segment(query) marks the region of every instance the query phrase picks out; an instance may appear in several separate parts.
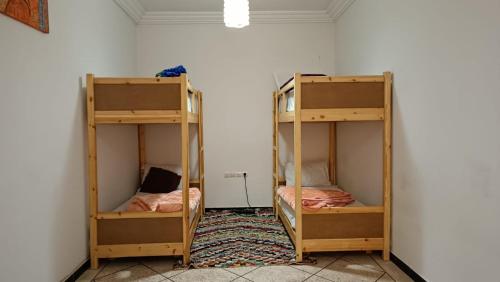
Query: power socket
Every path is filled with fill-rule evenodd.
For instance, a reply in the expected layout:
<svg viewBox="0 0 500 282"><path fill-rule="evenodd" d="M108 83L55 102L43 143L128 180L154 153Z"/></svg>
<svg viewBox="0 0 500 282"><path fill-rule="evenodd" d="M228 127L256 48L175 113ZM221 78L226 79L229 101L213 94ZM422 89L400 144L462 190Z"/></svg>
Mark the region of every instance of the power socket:
<svg viewBox="0 0 500 282"><path fill-rule="evenodd" d="M225 172L224 174L224 178L243 178L245 174L248 175L248 173L243 171L241 172Z"/></svg>

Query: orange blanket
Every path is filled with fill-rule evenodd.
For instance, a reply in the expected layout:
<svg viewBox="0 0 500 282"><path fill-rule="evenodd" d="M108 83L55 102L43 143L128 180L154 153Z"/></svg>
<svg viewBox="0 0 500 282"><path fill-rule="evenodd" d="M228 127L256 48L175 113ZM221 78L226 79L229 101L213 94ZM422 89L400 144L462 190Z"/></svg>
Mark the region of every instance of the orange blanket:
<svg viewBox="0 0 500 282"><path fill-rule="evenodd" d="M182 211L183 204L182 203L182 190L177 190L169 193L151 194L139 196L135 196L128 206L126 211L151 211L167 213L172 212L177 212ZM199 202L201 197L201 194L198 188L189 188L189 205L190 209L194 209Z"/></svg>
<svg viewBox="0 0 500 282"><path fill-rule="evenodd" d="M302 206L304 210L316 211L324 207L342 207L355 202L350 193L343 191L339 189L322 189L311 187L302 187ZM295 209L295 187L280 187L277 192L280 197L294 209Z"/></svg>

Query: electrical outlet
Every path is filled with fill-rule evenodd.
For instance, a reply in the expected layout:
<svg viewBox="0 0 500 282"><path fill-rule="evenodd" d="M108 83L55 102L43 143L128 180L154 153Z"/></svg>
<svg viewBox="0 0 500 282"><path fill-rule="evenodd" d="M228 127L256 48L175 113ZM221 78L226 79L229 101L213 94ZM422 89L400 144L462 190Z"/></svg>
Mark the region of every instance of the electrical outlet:
<svg viewBox="0 0 500 282"><path fill-rule="evenodd" d="M247 173L242 171L243 172L225 172L224 174L224 178L243 178L245 173Z"/></svg>

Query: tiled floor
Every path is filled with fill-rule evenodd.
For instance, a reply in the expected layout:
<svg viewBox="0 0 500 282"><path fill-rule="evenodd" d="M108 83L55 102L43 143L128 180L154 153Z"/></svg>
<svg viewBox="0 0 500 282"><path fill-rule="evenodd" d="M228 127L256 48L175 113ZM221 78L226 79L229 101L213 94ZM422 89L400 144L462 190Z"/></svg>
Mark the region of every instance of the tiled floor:
<svg viewBox="0 0 500 282"><path fill-rule="evenodd" d="M183 281L198 282L206 281L213 282L218 281L253 282L268 281L278 281L282 282L291 281L323 282L364 281L377 281L381 282L392 281L413 281L391 262L382 261L378 254L368 255L361 253L327 253L315 255L318 264L312 265L274 266L230 268L224 269L219 268L199 269L174 269L175 258L159 258L125 259L115 260L102 264L99 270L88 270L76 281L94 281L98 282L111 281L172 282L179 282Z"/></svg>

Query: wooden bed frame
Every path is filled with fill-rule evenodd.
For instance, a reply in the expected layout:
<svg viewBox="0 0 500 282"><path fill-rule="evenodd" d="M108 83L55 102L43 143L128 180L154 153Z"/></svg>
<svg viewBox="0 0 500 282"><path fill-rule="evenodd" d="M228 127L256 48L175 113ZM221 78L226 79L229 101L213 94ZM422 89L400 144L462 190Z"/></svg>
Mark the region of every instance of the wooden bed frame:
<svg viewBox="0 0 500 282"><path fill-rule="evenodd" d="M296 248L296 261L302 261L303 252L344 251L369 251L379 250L383 251L383 259L388 261L390 253L391 209L391 172L392 106L392 73L386 72L380 76L333 77L329 76L304 76L298 74L278 91L273 93L274 98L273 179L273 205L276 214L282 221ZM336 121L380 121L384 123L383 146L383 206L339 207L323 208L316 212L302 211L301 164L302 160L301 151L301 128L303 122L329 122L329 169L330 179L333 184L337 184L336 167ZM285 183L280 176L278 135L279 131L279 123L293 123L294 133L295 191L295 230L292 226L279 203L277 188ZM294 98L295 108L293 112L286 112L286 94L294 88Z"/></svg>
<svg viewBox="0 0 500 282"><path fill-rule="evenodd" d="M90 230L90 246L91 268L98 268L99 258L133 257L140 256L183 256L183 261L186 265L190 260L190 249L196 227L200 218L204 212L204 161L203 128L202 93L192 88L185 74L179 77L165 78L97 78L92 74L87 74L88 159ZM98 194L96 142L96 124L137 124L138 132L138 149L140 170L139 174L142 180L146 161L145 134L145 124L164 124L166 123L177 123L181 125L182 155L182 177L183 211L173 213L141 212L99 212L98 207ZM189 124L198 124L198 139L199 179L190 181L189 172ZM199 188L202 196L192 223L189 222L189 203L188 190L190 186ZM191 112L188 106L188 98L192 103Z"/></svg>

